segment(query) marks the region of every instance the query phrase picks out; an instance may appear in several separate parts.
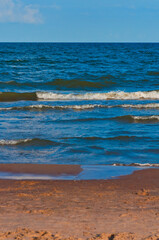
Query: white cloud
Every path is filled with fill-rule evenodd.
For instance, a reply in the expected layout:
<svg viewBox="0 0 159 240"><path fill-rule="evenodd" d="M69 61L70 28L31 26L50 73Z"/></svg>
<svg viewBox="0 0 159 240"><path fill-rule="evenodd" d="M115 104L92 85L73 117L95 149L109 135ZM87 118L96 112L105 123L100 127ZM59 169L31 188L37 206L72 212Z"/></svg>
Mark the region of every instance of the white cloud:
<svg viewBox="0 0 159 240"><path fill-rule="evenodd" d="M57 10L60 10L62 8L60 6L56 4L53 4L49 7Z"/></svg>
<svg viewBox="0 0 159 240"><path fill-rule="evenodd" d="M41 23L42 21L42 19L40 15L39 10L38 8L33 6L34 5L26 5L22 3L22 0L0 0L0 22L7 22L26 23L31 23L29 24L36 23Z"/></svg>

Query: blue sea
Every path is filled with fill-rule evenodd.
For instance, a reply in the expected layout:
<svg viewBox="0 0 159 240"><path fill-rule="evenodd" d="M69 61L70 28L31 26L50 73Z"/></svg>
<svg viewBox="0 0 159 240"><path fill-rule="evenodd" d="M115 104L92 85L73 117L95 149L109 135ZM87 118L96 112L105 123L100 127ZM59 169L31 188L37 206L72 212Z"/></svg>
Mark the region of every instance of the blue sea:
<svg viewBox="0 0 159 240"><path fill-rule="evenodd" d="M156 167L159 162L159 43L153 43L0 43L0 163L19 163L64 164L138 166L151 165Z"/></svg>

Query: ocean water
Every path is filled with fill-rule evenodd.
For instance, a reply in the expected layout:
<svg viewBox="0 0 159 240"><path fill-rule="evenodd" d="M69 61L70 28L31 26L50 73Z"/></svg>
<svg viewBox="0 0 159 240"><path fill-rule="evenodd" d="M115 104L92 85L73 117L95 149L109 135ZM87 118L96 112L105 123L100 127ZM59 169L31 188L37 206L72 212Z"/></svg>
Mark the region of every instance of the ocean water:
<svg viewBox="0 0 159 240"><path fill-rule="evenodd" d="M141 165L146 164L155 165L159 164L159 48L159 44L143 43L68 43L0 43L0 163L37 163L60 164L76 164L89 165L93 164L120 165Z"/></svg>

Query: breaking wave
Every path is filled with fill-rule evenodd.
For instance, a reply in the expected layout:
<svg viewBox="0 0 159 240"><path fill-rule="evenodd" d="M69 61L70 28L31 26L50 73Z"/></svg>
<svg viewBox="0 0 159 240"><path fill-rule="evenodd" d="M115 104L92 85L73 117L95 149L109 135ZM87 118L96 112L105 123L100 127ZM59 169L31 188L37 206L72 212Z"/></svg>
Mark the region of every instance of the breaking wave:
<svg viewBox="0 0 159 240"><path fill-rule="evenodd" d="M159 164L155 164L145 163L139 164L141 163L134 163L128 164L116 163L112 165L115 166L128 166L141 167L159 167Z"/></svg>
<svg viewBox="0 0 159 240"><path fill-rule="evenodd" d="M148 104L131 104L113 105L95 104L91 104L73 105L48 105L38 104L34 105L22 106L12 107L0 108L0 111L16 110L33 111L39 111L56 110L74 110L79 111L92 109L99 108L120 108L128 108L145 109L156 109L154 108L158 109L159 107L159 103L150 103Z"/></svg>
<svg viewBox="0 0 159 240"><path fill-rule="evenodd" d="M55 142L50 140L35 138L31 139L26 139L10 140L3 140L5 139L0 140L0 146L19 146L17 145L22 146L46 146L50 145L53 146L60 145L63 143Z"/></svg>
<svg viewBox="0 0 159 240"><path fill-rule="evenodd" d="M12 92L4 92L0 93L0 102L13 101L26 100L30 100L34 101L39 100L50 100L54 101L59 100L132 100L153 99L159 99L159 90L155 90L157 91L146 91L130 92L118 91L104 92L106 93L98 92L91 92L72 94L74 93L65 93L43 92L26 92L22 93Z"/></svg>
<svg viewBox="0 0 159 240"><path fill-rule="evenodd" d="M154 123L159 122L159 115L145 116L138 116L128 115L124 115L126 116L121 116L113 118L116 120L127 122L142 123Z"/></svg>
<svg viewBox="0 0 159 240"><path fill-rule="evenodd" d="M147 104L135 104L137 105L133 104L129 104L117 105L124 108L131 108L144 109L149 108L147 109L155 108L159 108L159 103L149 103Z"/></svg>
<svg viewBox="0 0 159 240"><path fill-rule="evenodd" d="M89 92L81 94L74 94L70 93L68 94L64 94L49 92L37 92L37 95L38 99L45 100L114 100L112 99L120 100L139 99L159 99L159 91L150 91L140 92L142 91L136 92L132 92L116 91L113 91L104 93L98 92L99 93L94 92Z"/></svg>
<svg viewBox="0 0 159 240"><path fill-rule="evenodd" d="M0 108L0 110L29 110L29 111L33 110L37 111L54 110L67 110L71 109L79 111L82 110L87 110L97 108L106 108L109 106L103 105L94 104L78 105L64 105L56 106L52 106L40 104L38 105L34 105L24 106L16 107Z"/></svg>

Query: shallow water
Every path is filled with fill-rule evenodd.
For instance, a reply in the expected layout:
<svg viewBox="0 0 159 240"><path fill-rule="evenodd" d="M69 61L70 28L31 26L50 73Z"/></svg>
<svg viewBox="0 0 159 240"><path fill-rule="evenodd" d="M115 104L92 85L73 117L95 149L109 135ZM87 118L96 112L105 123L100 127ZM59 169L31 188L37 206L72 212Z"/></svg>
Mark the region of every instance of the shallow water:
<svg viewBox="0 0 159 240"><path fill-rule="evenodd" d="M84 165L95 164L105 164L132 165L136 163L142 164L146 163L159 164L159 139L158 135L159 119L159 44L141 44L73 43L0 43L0 153L0 163L33 163L80 164Z"/></svg>
<svg viewBox="0 0 159 240"><path fill-rule="evenodd" d="M83 165L81 166L82 170L79 174L75 175L67 174L63 174L56 176L55 175L39 174L18 173L4 172L0 172L0 179L4 179L21 180L69 180L101 180L112 179L117 178L122 175L122 176L130 174L132 174L134 171L144 169L144 167L139 167L121 166L115 167L117 166L99 165Z"/></svg>

